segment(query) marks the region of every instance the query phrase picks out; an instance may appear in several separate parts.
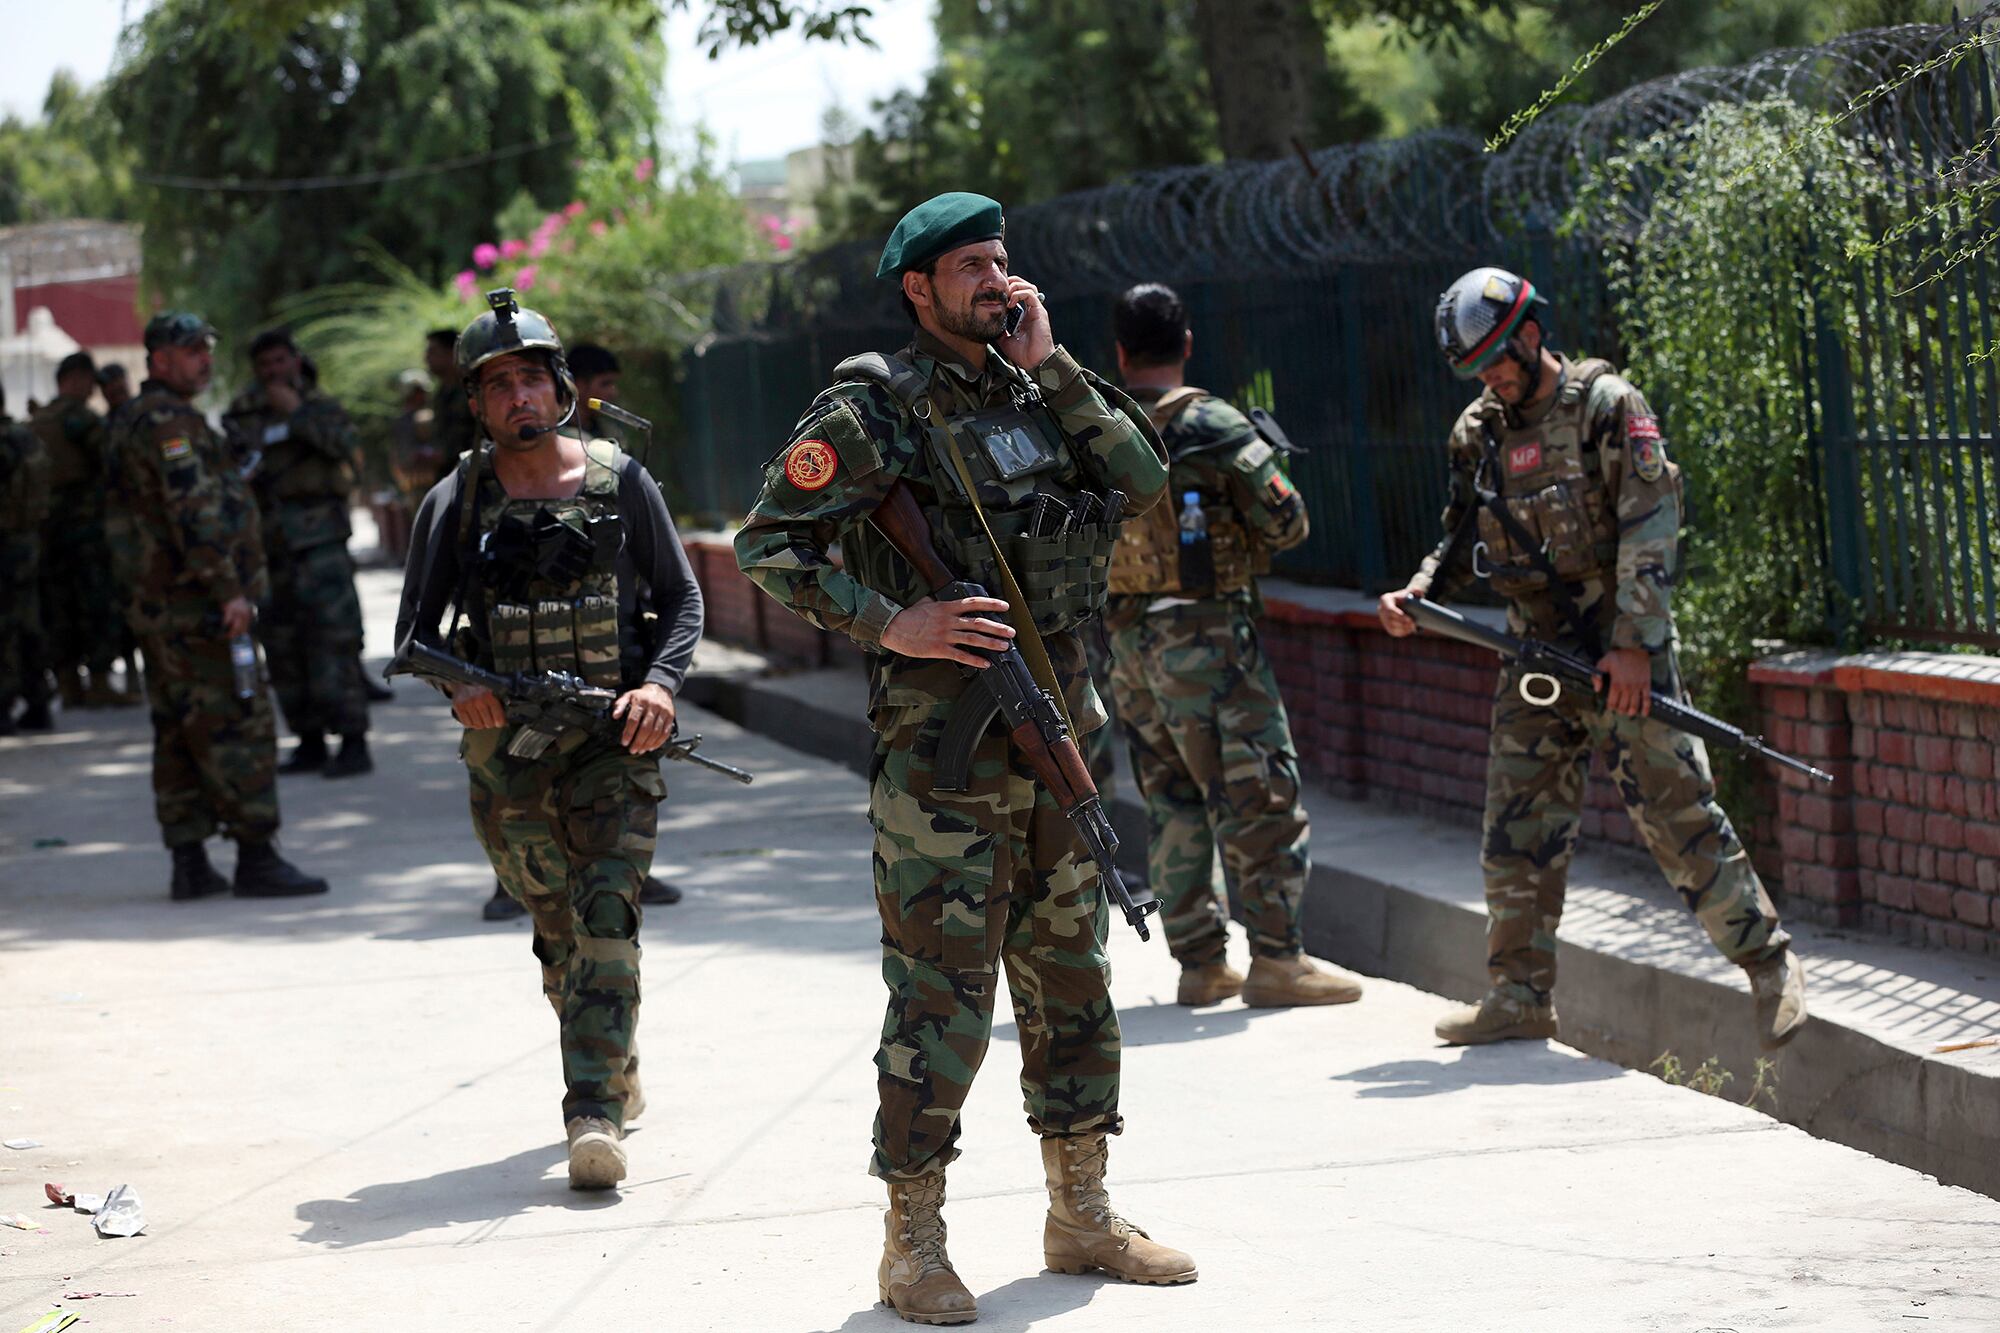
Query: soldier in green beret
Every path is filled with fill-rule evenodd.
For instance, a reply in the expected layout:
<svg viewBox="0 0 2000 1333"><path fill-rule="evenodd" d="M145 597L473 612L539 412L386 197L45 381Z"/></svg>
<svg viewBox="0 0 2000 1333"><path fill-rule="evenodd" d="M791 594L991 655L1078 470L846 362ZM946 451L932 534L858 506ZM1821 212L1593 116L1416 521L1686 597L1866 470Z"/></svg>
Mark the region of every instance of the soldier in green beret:
<svg viewBox="0 0 2000 1333"><path fill-rule="evenodd" d="M1167 478L1164 453L1142 410L1059 348L1035 286L1009 271L1001 205L980 195L951 193L912 209L890 235L877 273L898 284L916 335L894 358L871 354L844 362L765 469L765 483L735 544L740 568L763 589L814 626L846 633L871 654L870 723L876 733L870 811L888 1007L877 1056L879 1105L871 1170L889 1187L879 1294L905 1320L930 1324L970 1322L977 1308L945 1252L945 1168L957 1156L960 1111L987 1046L1003 963L1021 1037L1026 1112L1040 1140L1051 1204L1042 1239L1049 1268L1163 1285L1194 1280L1196 1264L1119 1217L1104 1189L1108 1136L1119 1132L1120 1027L1108 993L1107 910L1096 871L1005 729L991 726L975 746L963 791L940 784L939 743L953 707L991 651L1017 640L1059 701L1082 734L1104 724L1078 630L1103 607L1119 502L1138 513L1158 502ZM1026 606L990 597L939 603L869 519L899 485L907 487L957 571L998 589L1003 553Z"/></svg>

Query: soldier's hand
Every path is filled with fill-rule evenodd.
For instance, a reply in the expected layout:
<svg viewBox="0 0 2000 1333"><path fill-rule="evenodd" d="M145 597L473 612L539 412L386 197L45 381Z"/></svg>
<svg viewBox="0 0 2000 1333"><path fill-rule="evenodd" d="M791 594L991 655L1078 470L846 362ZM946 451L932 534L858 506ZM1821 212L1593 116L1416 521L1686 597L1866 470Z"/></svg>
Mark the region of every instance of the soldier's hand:
<svg viewBox="0 0 2000 1333"><path fill-rule="evenodd" d="M455 717L468 729L495 729L506 725L504 708L498 698L488 689L482 686L455 684L451 686L452 710Z"/></svg>
<svg viewBox="0 0 2000 1333"><path fill-rule="evenodd" d="M662 746L673 730L677 708L672 696L665 688L653 682L625 693L613 704L613 717L626 719L620 742L633 754L645 754Z"/></svg>
<svg viewBox="0 0 2000 1333"><path fill-rule="evenodd" d="M1423 595L1422 591L1412 586L1405 589L1384 594L1378 600L1378 618L1386 631L1394 638L1406 637L1414 633L1417 627L1415 622L1401 607L1405 600Z"/></svg>
<svg viewBox="0 0 2000 1333"><path fill-rule="evenodd" d="M975 597L943 604L927 598L897 612L882 633L882 647L907 657L949 660L984 669L991 659L969 650L1003 651L1016 635L1011 625L983 614L1005 615L1009 604L991 597Z"/></svg>
<svg viewBox="0 0 2000 1333"><path fill-rule="evenodd" d="M254 604L246 597L238 596L223 604L221 611L222 626L226 637L234 638L248 632L255 622L256 612Z"/></svg>
<svg viewBox="0 0 2000 1333"><path fill-rule="evenodd" d="M273 382L266 386L267 397L275 410L284 415L288 416L299 408L302 402L302 396L296 387L289 382L280 380Z"/></svg>
<svg viewBox="0 0 2000 1333"><path fill-rule="evenodd" d="M1016 275L1009 275L1007 306L1021 305L1025 307L1021 323L1013 337L1002 337L994 344L1014 365L1031 370L1040 365L1054 350L1054 340L1048 315L1039 291L1032 283Z"/></svg>
<svg viewBox="0 0 2000 1333"><path fill-rule="evenodd" d="M1609 707L1615 712L1629 716L1647 716L1651 709L1651 658L1643 648L1612 649L1597 662L1597 689L1606 695Z"/></svg>

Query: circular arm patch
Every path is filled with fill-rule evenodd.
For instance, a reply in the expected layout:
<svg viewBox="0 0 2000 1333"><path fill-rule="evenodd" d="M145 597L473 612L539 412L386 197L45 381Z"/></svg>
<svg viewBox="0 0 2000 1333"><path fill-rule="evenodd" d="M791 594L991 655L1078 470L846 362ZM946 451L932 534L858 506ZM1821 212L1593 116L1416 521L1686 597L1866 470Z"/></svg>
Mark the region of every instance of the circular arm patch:
<svg viewBox="0 0 2000 1333"><path fill-rule="evenodd" d="M827 442L819 439L803 439L794 443L784 458L784 471L788 482L798 490L812 493L824 488L834 480L837 463L836 453Z"/></svg>

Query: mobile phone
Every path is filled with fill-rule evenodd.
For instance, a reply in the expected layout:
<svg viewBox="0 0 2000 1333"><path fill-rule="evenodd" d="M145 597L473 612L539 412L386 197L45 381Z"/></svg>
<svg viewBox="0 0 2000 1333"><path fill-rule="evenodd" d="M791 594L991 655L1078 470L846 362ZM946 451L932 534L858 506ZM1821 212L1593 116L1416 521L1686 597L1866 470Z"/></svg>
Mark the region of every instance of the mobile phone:
<svg viewBox="0 0 2000 1333"><path fill-rule="evenodd" d="M1025 303L1011 305L1007 310L1005 318L1004 336L1010 338L1015 336L1025 316Z"/></svg>

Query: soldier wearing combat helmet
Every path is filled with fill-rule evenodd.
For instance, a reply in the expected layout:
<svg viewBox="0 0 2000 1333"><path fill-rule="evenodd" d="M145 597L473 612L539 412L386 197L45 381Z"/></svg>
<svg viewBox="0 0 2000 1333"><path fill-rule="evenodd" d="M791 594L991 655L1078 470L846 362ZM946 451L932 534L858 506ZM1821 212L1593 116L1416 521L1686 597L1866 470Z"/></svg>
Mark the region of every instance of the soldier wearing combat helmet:
<svg viewBox="0 0 2000 1333"><path fill-rule="evenodd" d="M702 628L701 596L659 488L642 467L611 444L572 431L578 395L553 325L502 288L456 341L456 367L483 437L426 496L415 519L396 637L400 646L413 635L491 672L564 672L619 694L612 712L625 723L616 741L572 730L544 748L521 744L496 696L479 687L451 686L452 710L463 726L474 829L504 889L527 908L546 996L559 1017L570 1184L579 1189L613 1188L627 1173L623 1129L643 1107L635 1040L639 995L639 892L654 850L658 805L665 795L659 751L674 729L675 700ZM449 607L452 625L440 641L439 626Z"/></svg>
<svg viewBox="0 0 2000 1333"><path fill-rule="evenodd" d="M1590 755L1602 747L1633 821L1659 865L1723 954L1749 972L1761 1041L1770 1050L1792 1039L1806 1018L1803 970L1735 830L1717 803L1704 743L1650 718L1651 690L1680 693L1671 598L1682 512L1682 480L1645 398L1606 362L1562 357L1547 347L1540 315L1546 304L1531 282L1499 268L1481 268L1463 276L1441 296L1435 319L1439 345L1457 375L1481 380L1485 391L1461 415L1450 436L1451 496L1442 520L1447 534L1404 589L1381 598L1379 619L1398 638L1416 628L1400 604L1407 596L1442 595L1476 575L1506 599L1511 632L1588 656L1602 673L1602 694L1565 691L1545 702L1522 690L1524 666L1503 668L1493 711L1482 861L1488 902L1490 991L1480 1005L1448 1016L1436 1027L1441 1040L1458 1044L1553 1036L1556 934Z"/></svg>
<svg viewBox="0 0 2000 1333"><path fill-rule="evenodd" d="M1049 1268L1161 1284L1194 1280L1193 1260L1151 1240L1112 1211L1104 1185L1108 1135L1119 1132L1119 1033L1108 991L1105 897L1071 827L1003 727L986 728L962 776L948 778L939 745L954 706L989 659L973 651L1019 641L1043 688L1085 734L1104 723L1077 629L1102 607L1120 493L1133 512L1154 506L1166 482L1164 456L1140 409L1057 347L1036 288L1009 269L1000 204L979 195L952 192L912 209L889 236L877 275L897 284L917 334L896 356L867 355L845 362L765 469L765 483L735 544L740 568L767 593L816 626L846 633L871 654L870 722L877 735L870 812L889 1004L877 1055L879 1107L871 1169L889 1188L879 1295L905 1320L929 1324L970 1322L977 1308L946 1254L942 1209L946 1166L958 1155L959 1114L986 1048L1003 964L1021 1035L1026 1111L1040 1142L1051 1203L1042 1238ZM1024 606L991 597L938 602L871 520L900 482L926 516L935 546L988 587L1019 586Z"/></svg>

